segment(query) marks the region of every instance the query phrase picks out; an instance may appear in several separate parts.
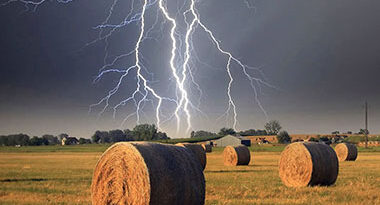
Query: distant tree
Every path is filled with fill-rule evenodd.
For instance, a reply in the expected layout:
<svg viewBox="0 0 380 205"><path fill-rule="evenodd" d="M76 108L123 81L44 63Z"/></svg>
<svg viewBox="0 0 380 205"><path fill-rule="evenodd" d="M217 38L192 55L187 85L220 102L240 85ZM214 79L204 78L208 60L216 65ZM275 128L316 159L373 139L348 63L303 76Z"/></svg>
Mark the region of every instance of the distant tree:
<svg viewBox="0 0 380 205"><path fill-rule="evenodd" d="M100 141L102 143L111 143L111 139L108 131L103 131L101 132Z"/></svg>
<svg viewBox="0 0 380 205"><path fill-rule="evenodd" d="M196 131L191 131L190 138L194 138L195 132Z"/></svg>
<svg viewBox="0 0 380 205"><path fill-rule="evenodd" d="M93 143L99 143L100 141L101 132L100 131L96 131L91 137L92 144Z"/></svg>
<svg viewBox="0 0 380 205"><path fill-rule="evenodd" d="M339 131L335 131L331 133L334 135L337 135L341 133Z"/></svg>
<svg viewBox="0 0 380 205"><path fill-rule="evenodd" d="M123 141L148 141L153 140L170 139L165 132L158 132L156 126L152 124L142 124L134 127L134 129L132 130L127 129L123 131L118 129L116 130L112 130L108 132L106 131L96 131L91 137L91 141L94 143L111 143Z"/></svg>
<svg viewBox="0 0 380 205"><path fill-rule="evenodd" d="M0 136L0 145L3 146L7 146L8 142L8 140L7 136Z"/></svg>
<svg viewBox="0 0 380 205"><path fill-rule="evenodd" d="M39 146L43 144L44 143L43 139L36 136L33 136L30 140L30 145L35 146Z"/></svg>
<svg viewBox="0 0 380 205"><path fill-rule="evenodd" d="M289 143L291 142L291 138L288 133L289 132L284 131L280 131L282 132L278 133L277 138L278 142L283 144L285 143Z"/></svg>
<svg viewBox="0 0 380 205"><path fill-rule="evenodd" d="M238 134L242 136L263 136L267 135L267 134L266 130L262 130L248 129L249 130L242 131L241 130Z"/></svg>
<svg viewBox="0 0 380 205"><path fill-rule="evenodd" d="M20 145L25 146L30 144L30 137L28 135L24 134L10 134L12 135L0 136L0 146L11 146Z"/></svg>
<svg viewBox="0 0 380 205"><path fill-rule="evenodd" d="M167 135L166 133L162 132L158 132L154 134L153 139L154 140L161 140L170 139Z"/></svg>
<svg viewBox="0 0 380 205"><path fill-rule="evenodd" d="M347 131L347 135L348 133L349 135L353 133L352 131Z"/></svg>
<svg viewBox="0 0 380 205"><path fill-rule="evenodd" d="M92 137L91 138L93 143L110 143L111 141L110 136L109 138L109 133L106 131L96 131Z"/></svg>
<svg viewBox="0 0 380 205"><path fill-rule="evenodd" d="M369 132L369 131L365 129L360 129L359 133L357 134L367 134L368 136Z"/></svg>
<svg viewBox="0 0 380 205"><path fill-rule="evenodd" d="M269 122L265 124L265 128L268 134L273 135L277 135L282 128L279 122L279 121L276 120L273 120L269 121Z"/></svg>
<svg viewBox="0 0 380 205"><path fill-rule="evenodd" d="M28 145L30 141L30 137L28 135L24 134L19 134L15 135L10 136L14 138L14 144L12 144L12 146L16 145L20 145L24 146Z"/></svg>
<svg viewBox="0 0 380 205"><path fill-rule="evenodd" d="M43 144L48 145L54 145L59 144L59 142L58 137L56 137L52 135L51 135L46 134L42 136L43 142Z"/></svg>
<svg viewBox="0 0 380 205"><path fill-rule="evenodd" d="M91 144L91 140L89 139L83 138L79 138L79 144Z"/></svg>
<svg viewBox="0 0 380 205"><path fill-rule="evenodd" d="M117 142L126 141L126 137L123 131L118 129L117 130L113 130L109 131L109 134L110 142Z"/></svg>
<svg viewBox="0 0 380 205"><path fill-rule="evenodd" d="M123 131L126 139L126 141L132 141L136 140L135 133L131 130L127 129Z"/></svg>
<svg viewBox="0 0 380 205"><path fill-rule="evenodd" d="M256 130L257 136L263 136L268 135L267 131L265 130Z"/></svg>
<svg viewBox="0 0 380 205"><path fill-rule="evenodd" d="M22 145L22 146L29 145L30 141L30 137L28 135L24 134L10 134L12 135L3 136L2 135L0 144L5 146L9 146Z"/></svg>
<svg viewBox="0 0 380 205"><path fill-rule="evenodd" d="M217 136L217 134L216 133L200 130L198 131L192 131L191 134L191 138L199 138L210 137Z"/></svg>
<svg viewBox="0 0 380 205"><path fill-rule="evenodd" d="M222 136L231 135L235 135L236 133L236 131L232 128L221 128L218 134L218 135Z"/></svg>
<svg viewBox="0 0 380 205"><path fill-rule="evenodd" d="M137 140L142 140L144 141L153 140L154 135L157 133L157 129L155 125L153 123L152 125L148 124L142 124L135 126L133 130L134 134L137 138Z"/></svg>
<svg viewBox="0 0 380 205"><path fill-rule="evenodd" d="M249 129L247 130L238 132L239 135L244 136L256 136L257 134L256 130L254 129Z"/></svg>

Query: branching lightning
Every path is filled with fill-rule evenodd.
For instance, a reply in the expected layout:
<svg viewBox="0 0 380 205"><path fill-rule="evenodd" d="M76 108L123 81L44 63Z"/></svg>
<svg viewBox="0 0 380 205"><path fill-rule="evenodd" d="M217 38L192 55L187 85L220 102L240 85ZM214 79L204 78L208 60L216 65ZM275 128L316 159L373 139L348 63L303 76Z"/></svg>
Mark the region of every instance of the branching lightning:
<svg viewBox="0 0 380 205"><path fill-rule="evenodd" d="M193 35L198 30L204 32L220 54L226 57L225 71L228 77L226 92L227 100L227 106L225 111L218 119L225 117L227 121L232 112L232 127L236 130L239 123L238 107L234 98L232 89L235 82L233 70L234 64L238 67L250 83L253 93L253 100L267 117L267 113L259 98L262 86L277 89L267 82L261 70L250 66L246 65L221 45L215 34L203 23L196 7L198 0L186 0L177 5L176 11L171 14L167 0L143 0L140 6L134 0L130 2L131 7L121 22L117 23L111 23L111 18L114 14L114 10L119 5L119 0L113 0L105 19L101 24L94 27L99 33L98 38L91 41L84 46L88 47L99 42L104 42L104 63L99 70L99 74L94 78L94 83L100 82L103 77L112 73L119 75L116 85L102 98L96 103L90 106L90 112L97 107L101 107L98 117L102 116L110 108L115 119L117 112L121 107L129 105L134 106L134 112L127 114L122 122L122 126L132 117L136 117L136 124L141 123L146 103L151 104L154 109L155 122L159 130L163 130L162 125L174 118L176 119L177 132L181 130L182 116L185 120L187 134L192 128L192 113L196 112L206 116L200 108L202 96L204 92L196 79L195 69L196 65L195 61L203 65L204 69L212 66L200 60L194 48ZM170 69L171 77L176 87L174 97L167 97L160 94L153 81L153 73L149 72L151 66L146 66L142 49L145 40L151 39L158 41L152 31L159 26L160 33L164 33L163 24L170 25L168 33L171 44L167 46L170 48L170 58L168 62L169 68L157 68L162 70ZM133 49L112 57L109 52L110 44L109 42L115 32L128 27L138 25L139 32ZM135 77L135 84L127 82L128 87L133 86L134 90L119 102L111 106L111 100L117 94L121 95L120 89L130 75ZM34 11L47 0L34 1L30 0L9 0L0 5L4 6L13 3L21 3L26 9ZM146 24L148 11L155 9L157 13L154 23L150 27ZM162 106L167 103L174 112L168 115L162 112ZM194 105L191 89L195 89L198 96L198 102ZM126 66L122 60L133 57L134 62ZM248 70L254 70L260 73L260 77L254 77ZM254 8L248 0L243 0L249 9ZM68 3L74 0L55 0L59 3ZM186 27L182 27L179 19L181 15ZM121 62L124 66L118 66Z"/></svg>

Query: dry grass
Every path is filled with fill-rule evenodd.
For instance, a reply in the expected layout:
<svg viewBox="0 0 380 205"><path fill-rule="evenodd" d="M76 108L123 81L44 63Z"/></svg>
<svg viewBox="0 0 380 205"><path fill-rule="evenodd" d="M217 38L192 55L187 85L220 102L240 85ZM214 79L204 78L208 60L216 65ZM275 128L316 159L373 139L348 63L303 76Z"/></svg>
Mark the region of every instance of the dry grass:
<svg viewBox="0 0 380 205"><path fill-rule="evenodd" d="M283 185L278 175L278 164L280 152L260 152L254 153L254 157L249 166L227 167L223 165L222 149L216 149L211 153L207 153L208 163L205 170L206 184L206 204L330 204L380 204L380 152L368 153L359 152L357 161L341 162L339 174L337 182L332 187L318 187L288 188ZM92 173L96 163L101 154L100 152L92 153L66 153L57 152L53 153L0 153L0 204L91 204L90 188Z"/></svg>

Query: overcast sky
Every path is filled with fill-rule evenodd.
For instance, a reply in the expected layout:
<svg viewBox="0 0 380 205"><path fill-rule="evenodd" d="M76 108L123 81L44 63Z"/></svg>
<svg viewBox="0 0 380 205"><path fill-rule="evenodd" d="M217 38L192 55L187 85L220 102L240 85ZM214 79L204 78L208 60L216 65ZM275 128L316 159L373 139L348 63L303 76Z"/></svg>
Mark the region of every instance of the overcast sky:
<svg viewBox="0 0 380 205"><path fill-rule="evenodd" d="M244 0L206 0L196 3L201 20L216 36L224 49L229 51L244 63L261 69L265 76L254 70L250 70L250 74L264 79L277 89L262 86L259 90L259 98L268 116L264 114L254 99L254 94L249 83L236 63L232 64L231 69L234 80L231 92L237 106L238 121L237 129L262 129L266 121L273 119L279 120L284 129L292 133L329 133L336 130L355 132L364 127L364 103L367 99L370 105L369 126L370 133L380 133L380 1L366 0L361 1L353 0L285 0L281 1L267 0L250 1L248 7ZM96 103L116 85L119 74L106 75L96 85L92 82L104 63L104 41L85 46L98 37L100 31L93 28L102 23L107 17L112 1L92 0L76 0L67 4L47 1L35 10L24 11L25 7L20 2L0 7L0 101L0 134L23 133L34 135L67 133L79 137L89 137L97 130L134 128L136 121L134 116L121 126L123 119L134 110L132 104L124 105L112 118L112 107L98 117L103 105L96 107L88 114L89 106ZM229 79L225 67L228 58L219 53L204 31L198 27L193 34L194 49L191 61L194 78L204 93L200 96L192 83L187 84L191 99L204 114L192 109L192 130L206 130L215 131L225 126L232 127L232 116L218 119L229 105L226 92ZM169 36L170 24L163 19L155 4L147 9L146 24L153 26L157 16L157 23L141 46L145 68L152 74L144 73L159 95L175 98L175 85L169 66L171 43ZM137 22L119 30L109 39L109 62L115 56L134 49L141 25ZM136 88L135 72L123 81L119 92L110 101L110 105L115 105L122 99L127 97ZM129 13L131 2L120 1L116 5L109 22L118 23ZM176 120L172 119L162 124L162 130L168 133L170 137L187 137L186 125L182 122L180 132L176 134ZM155 115L152 104L147 103L141 118L141 123L154 123ZM168 0L169 13L175 17L178 8L189 6L180 0ZM162 118L170 116L175 106L166 102L162 110ZM134 63L134 56L119 61L115 68L125 67ZM178 32L183 34L185 25L181 16L177 14ZM134 14L141 11L141 2L136 0ZM177 66L182 61L177 59Z"/></svg>

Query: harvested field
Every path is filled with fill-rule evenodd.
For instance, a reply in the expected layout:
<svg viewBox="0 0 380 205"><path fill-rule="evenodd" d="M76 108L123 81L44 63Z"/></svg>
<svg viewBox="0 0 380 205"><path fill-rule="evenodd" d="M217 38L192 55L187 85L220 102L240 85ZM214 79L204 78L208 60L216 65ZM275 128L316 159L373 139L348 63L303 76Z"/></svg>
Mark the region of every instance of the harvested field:
<svg viewBox="0 0 380 205"><path fill-rule="evenodd" d="M278 163L281 151L278 146L274 147L265 147L265 152L251 152L255 159L247 166L223 166L223 149L215 148L212 153L207 154L208 164L204 172L206 180L206 204L230 204L234 205L249 204L380 204L380 154L379 150L369 149L373 152L363 152L361 148L356 162L348 161L340 163L339 177L334 185L329 187L314 187L290 188L283 185L278 174ZM68 152L41 152L39 147L36 153L33 148L28 148L28 153L21 153L14 149L7 149L5 153L0 146L0 204L91 204L91 198L90 187L94 168L103 151L89 152L88 147L84 148L87 152L83 153L78 150L70 152L77 147L71 147ZM254 146L254 150L260 150Z"/></svg>

